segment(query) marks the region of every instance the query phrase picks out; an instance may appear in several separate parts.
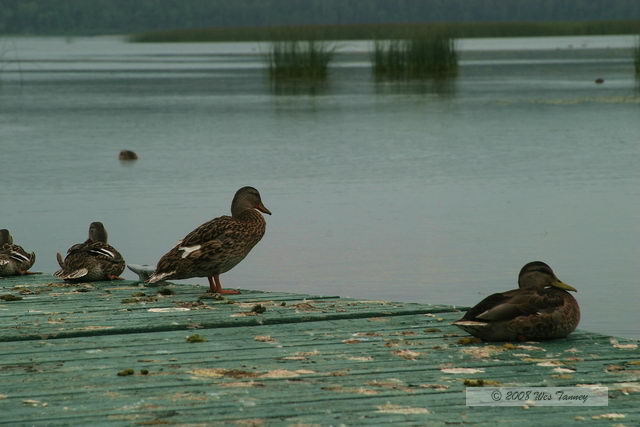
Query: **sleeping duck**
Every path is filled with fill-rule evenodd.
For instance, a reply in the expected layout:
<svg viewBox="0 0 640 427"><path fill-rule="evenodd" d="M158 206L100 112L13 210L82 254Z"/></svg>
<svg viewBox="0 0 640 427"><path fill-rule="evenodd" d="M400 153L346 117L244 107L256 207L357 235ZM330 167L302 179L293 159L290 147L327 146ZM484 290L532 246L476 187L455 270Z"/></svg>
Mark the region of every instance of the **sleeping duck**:
<svg viewBox="0 0 640 427"><path fill-rule="evenodd" d="M67 252L66 256L63 261L61 253L57 253L57 261L62 269L54 273L55 276L66 281L80 281L84 282L91 281L117 280L124 269L125 263L123 258L117 250L107 243L107 233L104 225L100 222L94 222L90 224L88 238L85 242L73 245Z"/></svg>
<svg viewBox="0 0 640 427"><path fill-rule="evenodd" d="M566 291L578 292L575 288L559 280L549 266L543 262L537 261L526 264L521 270L518 279L519 289L490 295L468 311L462 318L453 324L473 335L487 341L542 340L565 337L575 330L580 320L580 310L576 299Z"/></svg>
<svg viewBox="0 0 640 427"><path fill-rule="evenodd" d="M220 282L219 275L228 271L245 258L250 251L261 239L265 232L266 223L259 211L270 215L271 213L263 204L259 193L254 187L243 187L236 192L231 205L231 216L221 216L203 224L191 232L159 260L155 272L146 280L150 283L173 279L184 279L196 277L208 277L211 292L225 294L238 294L237 290L223 289Z"/></svg>
<svg viewBox="0 0 640 427"><path fill-rule="evenodd" d="M7 229L0 229L0 277L7 276L11 276L29 274L33 274L27 270L32 267L36 258L35 253L29 253L22 248L21 246L13 244L13 239L10 233Z"/></svg>

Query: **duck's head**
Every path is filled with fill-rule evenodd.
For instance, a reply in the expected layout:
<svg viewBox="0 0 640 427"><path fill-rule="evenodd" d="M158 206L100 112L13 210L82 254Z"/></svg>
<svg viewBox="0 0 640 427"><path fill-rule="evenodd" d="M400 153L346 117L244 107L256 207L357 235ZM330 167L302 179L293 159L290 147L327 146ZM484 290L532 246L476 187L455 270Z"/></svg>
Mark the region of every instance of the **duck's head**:
<svg viewBox="0 0 640 427"><path fill-rule="evenodd" d="M256 209L264 213L271 215L271 213L263 204L259 192L255 188L246 186L237 191L233 199L231 207L231 212L233 217L237 217L245 211L249 209Z"/></svg>
<svg viewBox="0 0 640 427"><path fill-rule="evenodd" d="M10 232L6 229L1 229L0 232L0 246L4 245L5 244L12 244L13 242L12 236L11 236Z"/></svg>
<svg viewBox="0 0 640 427"><path fill-rule="evenodd" d="M91 222L89 229L88 237L89 235L89 240L97 242L107 243L108 236L106 230L104 226L101 222Z"/></svg>
<svg viewBox="0 0 640 427"><path fill-rule="evenodd" d="M539 261L535 261L529 263L522 267L518 277L518 283L520 288L537 288L541 289L550 286L565 290L577 292L577 289L565 283L558 279L552 269L546 263Z"/></svg>

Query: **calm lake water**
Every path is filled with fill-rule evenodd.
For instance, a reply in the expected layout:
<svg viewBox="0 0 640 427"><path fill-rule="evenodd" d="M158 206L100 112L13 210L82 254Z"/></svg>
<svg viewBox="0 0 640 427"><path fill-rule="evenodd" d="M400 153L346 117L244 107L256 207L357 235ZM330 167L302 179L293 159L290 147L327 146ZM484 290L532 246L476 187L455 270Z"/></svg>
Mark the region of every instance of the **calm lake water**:
<svg viewBox="0 0 640 427"><path fill-rule="evenodd" d="M233 193L244 184L257 187L273 216L267 218L267 233L246 260L221 278L224 286L470 306L493 292L513 289L520 266L535 259L549 262L561 279L577 287L583 316L580 328L621 336L640 338L640 221L640 96L631 58L632 36L462 40L460 75L454 83L375 84L371 76L367 55L368 43L342 43L327 86L312 93L306 88L271 88L260 55L267 47L252 43L130 44L119 38L7 38L0 40L0 226L11 230L17 243L37 252L36 271L53 272L56 268L55 253L85 239L90 221L104 221L112 243L131 263L153 263L185 234L210 218L228 213ZM125 148L138 152L140 161L121 165L116 154Z"/></svg>

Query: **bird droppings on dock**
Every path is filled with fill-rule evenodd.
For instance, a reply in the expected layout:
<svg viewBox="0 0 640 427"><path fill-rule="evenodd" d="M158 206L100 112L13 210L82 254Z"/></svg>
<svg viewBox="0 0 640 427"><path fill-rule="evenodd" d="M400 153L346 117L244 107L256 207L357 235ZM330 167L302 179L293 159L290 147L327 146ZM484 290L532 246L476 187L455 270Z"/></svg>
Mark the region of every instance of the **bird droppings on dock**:
<svg viewBox="0 0 640 427"><path fill-rule="evenodd" d="M3 388L0 403L4 421L11 424L89 424L93 423L182 424L209 423L213 416L220 425L256 423L293 425L384 424L404 423L443 426L448 423L536 425L540 417L531 418L532 413L553 415L558 424L569 424L579 417L593 421L639 425L640 359L637 355L637 341L609 337L578 330L565 339L541 342L483 343L469 340L450 323L461 317L459 310L450 306L358 300L287 293L244 290L229 303L226 297L201 299L203 288L191 284L168 284L176 293L162 296L141 287L135 282L92 282L89 293L73 292L86 285L59 283L49 275L14 277L0 280L0 295L9 292L21 295L24 300L0 303L0 379ZM492 387L499 386L609 386L609 407L543 408L528 406L492 408L491 417L465 405L465 387ZM155 300L123 304L121 300L151 298ZM187 338L196 334L207 341L187 342ZM258 305L266 309L261 314L252 310ZM625 418L605 418L612 414L622 414Z"/></svg>

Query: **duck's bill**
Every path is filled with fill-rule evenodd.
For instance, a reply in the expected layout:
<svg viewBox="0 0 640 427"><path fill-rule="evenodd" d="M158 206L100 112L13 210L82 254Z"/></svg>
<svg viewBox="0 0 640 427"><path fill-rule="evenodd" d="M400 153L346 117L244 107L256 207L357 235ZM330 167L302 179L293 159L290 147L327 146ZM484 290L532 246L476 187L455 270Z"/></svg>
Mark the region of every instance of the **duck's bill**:
<svg viewBox="0 0 640 427"><path fill-rule="evenodd" d="M272 213L261 203L259 203L256 207L258 210L264 213L271 215Z"/></svg>
<svg viewBox="0 0 640 427"><path fill-rule="evenodd" d="M572 286L565 283L559 280L558 280L553 283L552 282L552 286L557 287L557 288L569 291L577 292L577 289Z"/></svg>

